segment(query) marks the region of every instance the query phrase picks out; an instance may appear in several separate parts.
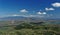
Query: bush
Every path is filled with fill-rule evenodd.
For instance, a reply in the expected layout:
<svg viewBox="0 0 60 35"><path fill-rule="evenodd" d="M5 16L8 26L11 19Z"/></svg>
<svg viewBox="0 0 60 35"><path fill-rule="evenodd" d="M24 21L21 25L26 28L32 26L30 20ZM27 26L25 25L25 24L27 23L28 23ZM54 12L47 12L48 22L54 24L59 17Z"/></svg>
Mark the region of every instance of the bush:
<svg viewBox="0 0 60 35"><path fill-rule="evenodd" d="M27 29L31 29L33 26L31 24L25 23L23 23L18 25L14 28L17 30L25 28Z"/></svg>

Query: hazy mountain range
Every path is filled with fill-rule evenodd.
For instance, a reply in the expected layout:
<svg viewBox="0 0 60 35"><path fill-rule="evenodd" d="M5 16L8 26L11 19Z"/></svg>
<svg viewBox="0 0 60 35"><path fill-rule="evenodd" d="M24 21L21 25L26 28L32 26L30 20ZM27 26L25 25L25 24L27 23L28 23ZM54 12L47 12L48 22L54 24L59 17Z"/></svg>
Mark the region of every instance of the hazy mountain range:
<svg viewBox="0 0 60 35"><path fill-rule="evenodd" d="M59 18L45 18L33 17L29 17L17 16L12 16L8 17L0 18L0 20L60 20Z"/></svg>

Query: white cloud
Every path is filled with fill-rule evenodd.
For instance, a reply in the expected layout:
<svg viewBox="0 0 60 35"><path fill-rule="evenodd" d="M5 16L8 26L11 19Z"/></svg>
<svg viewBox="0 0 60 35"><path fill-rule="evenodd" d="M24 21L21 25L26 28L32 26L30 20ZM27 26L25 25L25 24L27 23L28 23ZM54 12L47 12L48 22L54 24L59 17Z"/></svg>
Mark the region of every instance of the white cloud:
<svg viewBox="0 0 60 35"><path fill-rule="evenodd" d="M43 14L48 14L45 12L43 12Z"/></svg>
<svg viewBox="0 0 60 35"><path fill-rule="evenodd" d="M46 11L55 10L54 8L45 8Z"/></svg>
<svg viewBox="0 0 60 35"><path fill-rule="evenodd" d="M21 15L13 14L15 15L10 15L13 16L19 16Z"/></svg>
<svg viewBox="0 0 60 35"><path fill-rule="evenodd" d="M41 12L37 12L37 14L43 14Z"/></svg>
<svg viewBox="0 0 60 35"><path fill-rule="evenodd" d="M23 15L23 17L36 17L33 15Z"/></svg>
<svg viewBox="0 0 60 35"><path fill-rule="evenodd" d="M14 15L4 16L7 17L13 16L13 17L17 16L28 17L44 17L44 15L31 15L33 14L28 15L24 15L12 14ZM44 12L43 14L45 14Z"/></svg>
<svg viewBox="0 0 60 35"><path fill-rule="evenodd" d="M29 17L35 17L35 15L22 15L14 14L9 16L18 16Z"/></svg>
<svg viewBox="0 0 60 35"><path fill-rule="evenodd" d="M43 15L23 15L23 17L46 17Z"/></svg>
<svg viewBox="0 0 60 35"><path fill-rule="evenodd" d="M52 6L56 7L60 7L60 3L56 2L57 3L53 3Z"/></svg>
<svg viewBox="0 0 60 35"><path fill-rule="evenodd" d="M37 12L37 14L48 14L45 12Z"/></svg>
<svg viewBox="0 0 60 35"><path fill-rule="evenodd" d="M29 12L25 9L21 9L23 10L20 10L20 12Z"/></svg>
<svg viewBox="0 0 60 35"><path fill-rule="evenodd" d="M12 14L14 15L10 15L7 17L12 16L17 16L28 17L43 17L39 15L24 15Z"/></svg>

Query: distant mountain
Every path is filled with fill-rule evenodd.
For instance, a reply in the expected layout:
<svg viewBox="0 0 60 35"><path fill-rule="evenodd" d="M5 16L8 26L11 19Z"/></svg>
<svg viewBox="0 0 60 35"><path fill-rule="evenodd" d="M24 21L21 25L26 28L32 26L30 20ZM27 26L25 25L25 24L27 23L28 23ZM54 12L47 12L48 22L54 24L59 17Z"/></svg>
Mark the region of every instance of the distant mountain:
<svg viewBox="0 0 60 35"><path fill-rule="evenodd" d="M22 20L27 19L25 17L21 16L10 16L12 17L8 17L0 18L0 20Z"/></svg>
<svg viewBox="0 0 60 35"><path fill-rule="evenodd" d="M45 18L41 18L35 17L29 17L17 16L12 16L8 17L0 18L0 20L32 20L30 21L35 20L33 21L38 20L45 20Z"/></svg>
<svg viewBox="0 0 60 35"><path fill-rule="evenodd" d="M33 17L29 17L17 16L12 16L8 17L0 18L0 22L2 20L28 20L33 21L31 20L35 21L36 19L36 21L39 20L37 21L44 20L60 20L59 18L45 18Z"/></svg>
<svg viewBox="0 0 60 35"><path fill-rule="evenodd" d="M12 17L8 17L0 18L0 26L11 25L16 25L21 23L26 20L28 21L26 22L37 22L35 23L40 22L42 22L40 21L44 22L45 25L46 23L49 24L60 24L60 21L54 21L56 20L60 20L58 17L58 19L56 18L57 19L53 18L45 18L33 17L29 17L17 16L10 16ZM9 21L8 22L8 20L9 20Z"/></svg>

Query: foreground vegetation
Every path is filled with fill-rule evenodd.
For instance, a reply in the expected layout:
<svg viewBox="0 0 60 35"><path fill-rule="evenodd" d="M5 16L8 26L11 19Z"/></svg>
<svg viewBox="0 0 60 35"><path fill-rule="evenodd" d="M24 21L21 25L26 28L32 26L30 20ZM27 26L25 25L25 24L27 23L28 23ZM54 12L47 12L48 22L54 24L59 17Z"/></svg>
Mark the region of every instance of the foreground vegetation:
<svg viewBox="0 0 60 35"><path fill-rule="evenodd" d="M0 27L0 35L60 35L60 24L48 24L45 22L40 22L36 23L32 22L24 22L22 23L21 23L15 26L6 26ZM48 23L49 23L49 22L48 21Z"/></svg>

